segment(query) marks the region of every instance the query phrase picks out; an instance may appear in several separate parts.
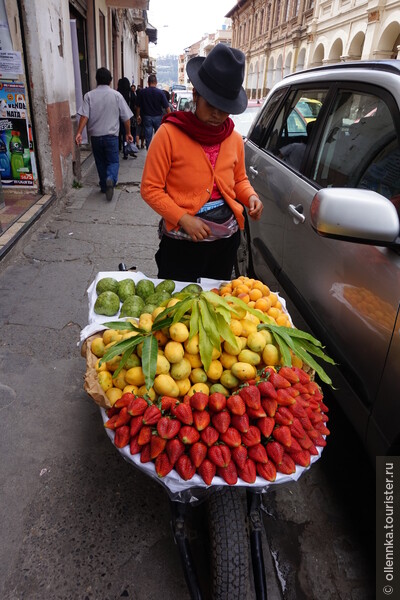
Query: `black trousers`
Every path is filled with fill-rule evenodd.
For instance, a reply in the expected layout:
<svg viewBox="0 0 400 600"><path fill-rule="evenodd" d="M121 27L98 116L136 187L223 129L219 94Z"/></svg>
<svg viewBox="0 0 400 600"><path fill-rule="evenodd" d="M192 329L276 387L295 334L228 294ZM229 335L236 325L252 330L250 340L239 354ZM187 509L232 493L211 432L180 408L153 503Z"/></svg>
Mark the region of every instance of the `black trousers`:
<svg viewBox="0 0 400 600"><path fill-rule="evenodd" d="M240 242L240 230L230 237L210 242L196 242L174 239L164 235L161 240L155 257L158 268L158 279L172 279L178 281L196 282L200 277L222 280L231 280L237 252Z"/></svg>

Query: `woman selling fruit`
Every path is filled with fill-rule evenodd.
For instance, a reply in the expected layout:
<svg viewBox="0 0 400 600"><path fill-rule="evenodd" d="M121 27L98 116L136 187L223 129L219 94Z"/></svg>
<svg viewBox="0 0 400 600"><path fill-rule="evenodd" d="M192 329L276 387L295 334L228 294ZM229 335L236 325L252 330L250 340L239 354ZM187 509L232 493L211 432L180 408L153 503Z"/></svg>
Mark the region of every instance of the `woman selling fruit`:
<svg viewBox="0 0 400 600"><path fill-rule="evenodd" d="M193 85L194 113L179 111L166 115L149 149L145 164L141 186L142 197L162 218L160 225L160 244L156 256L159 278L169 278L180 281L195 281L199 278L230 279L240 239L240 231L244 226L243 205L247 207L249 216L253 219L260 219L263 206L246 177L244 158L244 147L241 135L234 130L234 125L228 114L241 114L247 108L247 97L242 85L244 75L245 55L240 51L218 43L207 57L195 57L187 63L187 74Z"/></svg>

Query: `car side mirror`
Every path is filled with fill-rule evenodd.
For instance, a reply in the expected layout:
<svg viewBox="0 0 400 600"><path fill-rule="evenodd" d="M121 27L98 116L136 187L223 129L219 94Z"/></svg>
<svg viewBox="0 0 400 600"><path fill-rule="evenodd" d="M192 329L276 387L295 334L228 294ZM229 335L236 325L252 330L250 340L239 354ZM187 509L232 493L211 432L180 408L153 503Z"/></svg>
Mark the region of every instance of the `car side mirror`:
<svg viewBox="0 0 400 600"><path fill-rule="evenodd" d="M318 191L313 198L310 209L311 221L312 226L319 235L337 239L382 246L400 245L400 225L398 213L394 205L385 197L371 190L348 188L326 188Z"/></svg>

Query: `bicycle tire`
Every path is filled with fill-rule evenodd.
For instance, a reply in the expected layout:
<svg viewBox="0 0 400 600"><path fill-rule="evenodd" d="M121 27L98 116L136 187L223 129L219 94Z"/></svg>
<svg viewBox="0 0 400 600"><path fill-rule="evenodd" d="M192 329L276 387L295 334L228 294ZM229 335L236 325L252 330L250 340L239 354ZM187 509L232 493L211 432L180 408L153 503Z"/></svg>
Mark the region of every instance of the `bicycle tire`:
<svg viewBox="0 0 400 600"><path fill-rule="evenodd" d="M207 502L207 514L210 546L211 596L213 600L243 600L247 597L249 568L248 536L246 519L240 495L237 490L227 488L211 495Z"/></svg>

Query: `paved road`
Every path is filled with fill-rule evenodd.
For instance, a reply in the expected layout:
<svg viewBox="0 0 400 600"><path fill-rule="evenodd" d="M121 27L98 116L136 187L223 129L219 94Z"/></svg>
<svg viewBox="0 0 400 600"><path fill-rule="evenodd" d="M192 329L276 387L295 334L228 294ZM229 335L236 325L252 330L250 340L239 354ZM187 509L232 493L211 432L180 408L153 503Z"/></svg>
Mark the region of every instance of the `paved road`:
<svg viewBox="0 0 400 600"><path fill-rule="evenodd" d="M5 600L115 600L119 598L179 600L189 599L177 551L171 535L169 505L165 490L123 461L105 435L98 409L82 389L85 365L77 346L80 330L88 323L86 290L98 271L116 270L121 261L134 265L151 278L156 276L155 256L158 218L142 201L138 189L146 151L135 160L121 161L120 185L111 204L99 193L95 169L87 167L83 188L74 190L47 211L0 264L0 309L2 317L0 344L0 433L2 458L0 462L1 499L0 504L0 599ZM366 474L360 478L357 464L348 465L338 449L344 429L339 415L335 441L314 468L297 483L273 490L264 498L266 527L271 549L264 545L270 600L339 599L367 600L373 572L363 527L370 522L370 504L359 495L370 493L371 472L364 466ZM361 452L360 464L366 465Z"/></svg>

